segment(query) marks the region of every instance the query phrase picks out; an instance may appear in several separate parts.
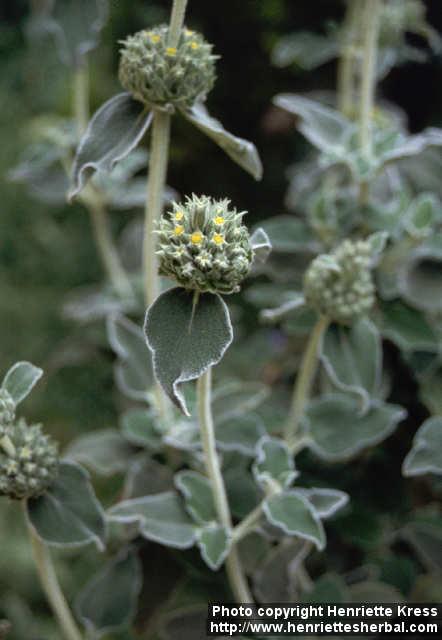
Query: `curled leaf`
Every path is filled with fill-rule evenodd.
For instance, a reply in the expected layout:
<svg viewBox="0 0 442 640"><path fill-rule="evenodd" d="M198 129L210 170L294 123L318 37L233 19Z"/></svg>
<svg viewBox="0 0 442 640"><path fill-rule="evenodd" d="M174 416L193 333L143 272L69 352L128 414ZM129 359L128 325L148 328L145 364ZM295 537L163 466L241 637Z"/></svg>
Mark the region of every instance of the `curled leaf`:
<svg viewBox="0 0 442 640"><path fill-rule="evenodd" d="M148 112L143 104L134 100L129 93L122 93L113 97L100 107L91 120L78 148L74 161L72 181L72 187L69 193L70 200L76 196L84 187L88 180L95 171L111 171L117 162L125 158L138 144L149 127L152 120L152 114Z"/></svg>

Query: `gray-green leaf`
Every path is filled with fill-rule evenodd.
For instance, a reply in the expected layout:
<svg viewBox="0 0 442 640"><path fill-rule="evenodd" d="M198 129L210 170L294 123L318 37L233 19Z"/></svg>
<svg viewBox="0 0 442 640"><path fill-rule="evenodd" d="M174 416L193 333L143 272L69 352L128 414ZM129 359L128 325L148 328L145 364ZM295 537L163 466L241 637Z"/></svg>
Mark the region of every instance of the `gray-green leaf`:
<svg viewBox="0 0 442 640"><path fill-rule="evenodd" d="M425 421L418 430L414 438L412 448L406 457L403 464L403 474L406 476L413 476L422 475L428 473L442 474L442 416L435 416Z"/></svg>
<svg viewBox="0 0 442 640"><path fill-rule="evenodd" d="M337 490L321 488L312 488L310 489L297 489L296 491L307 499L321 519L325 519L332 516L349 502L349 496L344 492Z"/></svg>
<svg viewBox="0 0 442 640"><path fill-rule="evenodd" d="M191 109L182 111L183 115L199 129L215 142L218 146L222 148L229 157L257 180L261 180L263 171L260 158L257 150L254 144L244 139L237 137L226 131L220 122L211 116L203 104L197 103Z"/></svg>
<svg viewBox="0 0 442 640"><path fill-rule="evenodd" d="M90 433L84 434L72 442L67 449L66 456L71 459L82 464L92 471L105 476L110 476L116 473L124 472L128 464L134 456L135 451L116 429L104 429Z"/></svg>
<svg viewBox="0 0 442 640"><path fill-rule="evenodd" d="M267 234L263 228L259 227L252 234L250 238L251 245L253 249L254 253L254 263L264 263L267 259L272 249L272 245L270 240Z"/></svg>
<svg viewBox="0 0 442 640"><path fill-rule="evenodd" d="M376 397L380 387L382 368L382 347L379 332L374 324L367 318L362 318L349 328L333 325L329 327L323 339L321 354L321 360L331 380L339 389L356 395L361 405L361 412L367 412L372 398Z"/></svg>
<svg viewBox="0 0 442 640"><path fill-rule="evenodd" d="M61 462L59 474L53 485L42 496L27 501L27 512L29 520L39 537L49 545L65 547L81 546L94 542L101 551L104 547L106 528L103 510L95 495L87 472L78 465L70 462Z"/></svg>
<svg viewBox="0 0 442 640"><path fill-rule="evenodd" d="M107 326L108 339L112 348L119 358L115 366L115 377L117 385L121 392L130 398L136 400L145 400L147 392L154 383L153 369L151 353L147 347L142 329L122 315L115 314L108 317Z"/></svg>
<svg viewBox="0 0 442 640"><path fill-rule="evenodd" d="M106 634L125 629L129 626L135 617L137 606L137 601L142 585L142 571L141 564L134 550L125 548L117 557L113 559L87 583L77 598L75 604L76 613L89 633L95 638L99 638Z"/></svg>
<svg viewBox="0 0 442 640"><path fill-rule="evenodd" d="M35 366L28 362L24 361L15 364L9 369L4 378L2 384L2 388L6 389L12 397L16 405L18 404L27 397L43 374L43 370Z"/></svg>
<svg viewBox="0 0 442 640"><path fill-rule="evenodd" d="M309 446L319 457L329 461L342 461L347 460L356 455L365 448L379 443L394 431L398 423L405 417L406 413L402 407L381 402L373 402L369 410L363 415L359 415L359 408L356 399L348 395L342 394L330 394L321 397L313 402L308 409L306 419L310 439Z"/></svg>
<svg viewBox="0 0 442 640"><path fill-rule="evenodd" d="M289 487L298 475L294 464L293 457L288 448L286 443L280 439L264 436L259 442L256 449L256 461L253 467L253 472L258 482L265 487L269 480L273 480L285 488Z"/></svg>
<svg viewBox="0 0 442 640"><path fill-rule="evenodd" d="M227 556L229 552L231 537L226 528L220 525L213 525L202 528L198 533L197 542L203 559L210 569L214 571L218 570Z"/></svg>
<svg viewBox="0 0 442 640"><path fill-rule="evenodd" d="M112 520L124 523L138 523L140 534L147 539L168 546L179 549L191 548L196 540L196 527L184 508L181 498L174 492L168 491L159 494L146 496L135 499L123 501L111 508L108 512L108 517Z"/></svg>
<svg viewBox="0 0 442 640"><path fill-rule="evenodd" d="M173 288L160 295L147 311L145 325L145 332L148 344L153 354L155 376L175 405L188 416L188 412L184 397L178 387L180 383L196 379L210 367L220 361L233 338L233 333L227 306L219 295L208 293L201 294L195 306L193 294L181 288Z"/></svg>
<svg viewBox="0 0 442 640"><path fill-rule="evenodd" d="M418 350L427 351L438 351L438 345L437 337L422 312L412 308L404 304L399 300L389 302L385 302L380 305L382 313L379 319L380 328L384 336L391 340L401 349L405 351L414 351Z"/></svg>
<svg viewBox="0 0 442 640"><path fill-rule="evenodd" d="M111 171L117 162L126 157L138 144L146 132L152 120L152 114L146 112L146 108L142 103L135 101L129 93L122 93L115 96L102 105L92 118L80 143L75 157L73 169L72 186L69 195L69 199L74 198L83 188L88 180L95 171Z"/></svg>
<svg viewBox="0 0 442 640"><path fill-rule="evenodd" d="M156 425L154 412L147 409L130 409L122 417L121 421L122 425L122 433L125 438L134 445L144 447L149 450L154 452L159 451L162 447L162 437Z"/></svg>
<svg viewBox="0 0 442 640"><path fill-rule="evenodd" d="M216 521L217 517L211 486L207 478L198 472L189 470L185 470L175 474L175 484L177 488L182 494L185 501L186 509L195 522L201 525Z"/></svg>
<svg viewBox="0 0 442 640"><path fill-rule="evenodd" d="M266 499L263 505L263 510L270 524L283 530L285 534L296 536L313 543L321 551L325 546L325 534L323 526L316 512L307 499L300 495L294 491L285 491Z"/></svg>

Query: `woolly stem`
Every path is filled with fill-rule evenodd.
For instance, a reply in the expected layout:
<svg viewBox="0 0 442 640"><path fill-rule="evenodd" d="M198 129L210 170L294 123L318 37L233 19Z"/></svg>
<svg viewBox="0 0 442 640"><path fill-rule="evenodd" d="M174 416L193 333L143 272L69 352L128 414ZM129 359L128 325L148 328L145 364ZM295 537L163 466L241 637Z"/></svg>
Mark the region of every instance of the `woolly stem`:
<svg viewBox="0 0 442 640"><path fill-rule="evenodd" d="M317 367L319 346L323 335L329 323L329 319L325 316L321 316L318 320L309 338L297 377L294 390L291 407L285 430L285 438L289 446L294 446L302 417L310 395L311 388Z"/></svg>
<svg viewBox="0 0 442 640"><path fill-rule="evenodd" d="M110 231L107 212L98 196L91 187L87 187L83 193L82 200L89 211L97 250L106 273L117 294L124 298L132 297L132 288L126 273L121 264L118 253L114 245ZM74 76L74 112L79 138L83 135L86 130L89 118L89 70L86 62L76 70Z"/></svg>
<svg viewBox="0 0 442 640"><path fill-rule="evenodd" d="M375 98L376 76L377 50L379 27L379 17L381 4L381 0L365 0L365 5L362 26L362 30L364 39L363 44L363 62L361 74L361 83L360 124L360 142L361 150L365 155L369 156L371 152L371 122Z"/></svg>
<svg viewBox="0 0 442 640"><path fill-rule="evenodd" d="M358 19L360 12L360 6L361 0L349 0L343 29L343 41L338 68L338 109L347 117L353 117L353 104L355 89L354 85L355 73L355 57L357 34Z"/></svg>
<svg viewBox="0 0 442 640"><path fill-rule="evenodd" d="M53 612L58 621L61 630L65 640L83 640L83 637L75 621L59 584L50 555L49 550L37 535L25 514L25 519L32 548L34 560L39 578L43 589ZM25 501L23 505L25 510Z"/></svg>
<svg viewBox="0 0 442 640"><path fill-rule="evenodd" d="M168 40L168 45L171 47L176 47L179 41L180 34L183 26L186 9L187 4L188 0L174 0L173 5L171 16Z"/></svg>
<svg viewBox="0 0 442 640"><path fill-rule="evenodd" d="M229 532L232 528L232 520L221 470L220 461L216 449L215 433L211 407L211 367L198 379L197 389L199 424L206 471L211 484L215 505L219 520ZM228 577L235 599L239 602L253 603L253 599L244 574L236 545L233 543L229 554L225 562Z"/></svg>

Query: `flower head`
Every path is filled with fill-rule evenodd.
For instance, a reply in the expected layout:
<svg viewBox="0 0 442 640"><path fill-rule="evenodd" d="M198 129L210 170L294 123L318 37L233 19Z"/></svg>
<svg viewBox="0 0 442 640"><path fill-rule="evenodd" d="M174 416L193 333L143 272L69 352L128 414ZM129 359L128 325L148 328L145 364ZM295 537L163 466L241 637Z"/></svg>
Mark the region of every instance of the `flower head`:
<svg viewBox="0 0 442 640"><path fill-rule="evenodd" d="M218 57L212 54L212 46L198 33L184 29L176 46L168 46L168 26L160 26L147 31L143 30L127 38L122 44L119 76L121 85L137 99L148 105L163 105L170 104L183 108L189 108L198 100L203 100L213 87L215 80L215 62Z"/></svg>
<svg viewBox="0 0 442 640"><path fill-rule="evenodd" d="M242 223L243 214L230 207L229 200L216 201L206 196L198 197L192 196L183 203L173 205L173 209L165 213L159 223L157 231L159 238L160 273L173 278L185 288L201 291L209 291L228 294L239 290L239 285L249 272L253 257L248 230ZM176 234L176 217L180 213L180 234Z"/></svg>
<svg viewBox="0 0 442 640"><path fill-rule="evenodd" d="M307 303L317 311L340 323L349 324L357 318L369 312L374 303L375 297L375 289L371 274L372 250L370 243L366 241L356 241L344 240L332 254L323 254L314 259L307 270L304 280L304 292Z"/></svg>
<svg viewBox="0 0 442 640"><path fill-rule="evenodd" d="M7 437L11 445L8 453L1 447L0 452L0 495L6 495L14 499L20 499L34 497L42 494L54 480L58 471L58 455L56 443L48 436L43 434L40 425L29 425L21 418L16 424L3 430L3 437Z"/></svg>

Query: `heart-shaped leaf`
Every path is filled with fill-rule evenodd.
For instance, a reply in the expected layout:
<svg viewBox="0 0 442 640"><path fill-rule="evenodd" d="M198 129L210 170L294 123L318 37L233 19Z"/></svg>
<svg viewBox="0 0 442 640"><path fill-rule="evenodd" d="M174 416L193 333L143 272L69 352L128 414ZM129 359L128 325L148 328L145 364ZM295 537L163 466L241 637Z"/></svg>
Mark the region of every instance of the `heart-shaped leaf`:
<svg viewBox="0 0 442 640"><path fill-rule="evenodd" d="M175 405L187 415L188 413L184 397L178 388L180 383L198 378L211 366L219 362L233 339L233 333L227 306L218 294L201 293L195 305L193 293L180 288L173 288L160 295L147 311L145 325L145 332L148 345L153 354L155 376Z"/></svg>
<svg viewBox="0 0 442 640"><path fill-rule="evenodd" d="M202 557L206 564L214 571L218 570L226 558L229 552L231 537L226 528L220 525L214 525L205 527L199 531L197 541Z"/></svg>
<svg viewBox="0 0 442 640"><path fill-rule="evenodd" d="M66 547L82 546L94 542L101 551L104 547L104 543L106 532L104 513L95 495L87 472L78 465L70 462L61 462L58 476L53 484L41 497L27 500L27 512L29 520L39 537L48 545Z"/></svg>
<svg viewBox="0 0 442 640"><path fill-rule="evenodd" d="M208 478L197 472L188 470L184 470L175 475L175 485L182 494L186 504L186 509L195 522L199 524L204 524L211 523L217 519L216 509L213 498L213 494Z"/></svg>
<svg viewBox="0 0 442 640"><path fill-rule="evenodd" d="M358 404L355 398L342 394L330 394L323 396L311 403L306 416L309 435L310 439L309 446L319 457L331 461L341 461L346 460L356 455L365 448L379 443L393 432L398 423L405 417L406 413L402 407L375 401L364 415L360 415Z"/></svg>
<svg viewBox="0 0 442 640"><path fill-rule="evenodd" d="M35 366L28 362L24 361L15 364L9 369L4 378L2 384L2 388L7 390L16 404L17 405L27 397L43 374L43 370Z"/></svg>
<svg viewBox="0 0 442 640"><path fill-rule="evenodd" d="M418 430L414 438L412 448L406 457L403 464L403 474L406 476L413 476L422 475L428 473L442 474L442 416L436 416L425 421Z"/></svg>
<svg viewBox="0 0 442 640"><path fill-rule="evenodd" d="M180 498L175 492L168 491L166 492L123 501L111 508L108 512L108 517L112 520L124 523L138 523L140 534L147 539L168 546L179 549L191 548L196 540L196 530L195 525L186 511Z"/></svg>
<svg viewBox="0 0 442 640"><path fill-rule="evenodd" d="M266 499L263 505L263 510L269 523L274 526L283 530L286 535L296 536L313 543L321 551L325 546L325 533L321 522L316 512L307 499L294 491L286 491L275 495Z"/></svg>
<svg viewBox="0 0 442 640"><path fill-rule="evenodd" d="M152 114L147 112L145 107L142 103L135 101L129 93L121 93L112 98L100 107L91 120L85 133L80 143L75 157L73 169L72 186L69 196L70 199L74 198L83 188L88 180L95 171L111 171L117 162L125 158L138 144L146 132L152 120Z"/></svg>
<svg viewBox="0 0 442 640"><path fill-rule="evenodd" d="M257 180L262 179L262 165L256 148L254 144L241 138L237 137L226 131L220 122L214 118L210 116L204 105L200 103L196 103L191 109L182 111L183 115L199 129L215 142L218 146L222 148L229 157Z"/></svg>
<svg viewBox="0 0 442 640"><path fill-rule="evenodd" d="M66 454L68 458L80 463L99 474L106 476L110 476L120 472L124 472L128 464L134 456L135 451L116 429L105 429L82 435L71 443L68 448Z"/></svg>
<svg viewBox="0 0 442 640"><path fill-rule="evenodd" d="M264 436L259 442L256 449L256 461L253 467L253 472L258 482L266 487L269 480L273 480L285 488L289 487L298 475L295 469L293 458L286 443L280 439Z"/></svg>
<svg viewBox="0 0 442 640"><path fill-rule="evenodd" d="M119 358L115 368L115 377L117 385L121 392L130 398L136 400L146 400L147 391L153 386L154 382L152 359L150 351L147 347L142 329L123 316L115 314L108 317L107 326L107 332L110 345Z"/></svg>
<svg viewBox="0 0 442 640"><path fill-rule="evenodd" d="M142 571L141 564L133 549L124 549L88 582L76 599L75 608L77 614L90 635L97 639L108 633L114 633L129 627L135 616L137 608L137 601L142 585Z"/></svg>
<svg viewBox="0 0 442 640"><path fill-rule="evenodd" d="M378 393L381 380L382 366L382 351L380 335L375 325L368 318L362 318L349 328L333 325L329 327L323 339L320 358L331 380L339 389L356 395L361 404L361 412L367 412L371 400Z"/></svg>

